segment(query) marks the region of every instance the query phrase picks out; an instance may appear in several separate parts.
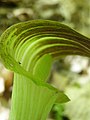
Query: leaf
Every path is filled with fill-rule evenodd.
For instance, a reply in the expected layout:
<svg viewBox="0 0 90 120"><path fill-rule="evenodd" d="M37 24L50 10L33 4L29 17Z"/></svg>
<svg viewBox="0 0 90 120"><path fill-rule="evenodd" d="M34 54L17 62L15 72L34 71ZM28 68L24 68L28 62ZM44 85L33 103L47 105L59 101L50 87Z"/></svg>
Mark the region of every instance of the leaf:
<svg viewBox="0 0 90 120"><path fill-rule="evenodd" d="M59 91L58 96L55 103L63 103L71 101L70 100L67 95L66 95L62 92Z"/></svg>

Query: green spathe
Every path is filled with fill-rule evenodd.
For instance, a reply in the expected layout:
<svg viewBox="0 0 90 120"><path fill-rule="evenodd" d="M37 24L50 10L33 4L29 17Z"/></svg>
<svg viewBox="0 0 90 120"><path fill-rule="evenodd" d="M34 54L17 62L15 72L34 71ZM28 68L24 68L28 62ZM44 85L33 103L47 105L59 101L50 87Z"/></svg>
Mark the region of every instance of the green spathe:
<svg viewBox="0 0 90 120"><path fill-rule="evenodd" d="M58 22L46 20L34 20L26 22L22 22L12 26L5 31L2 35L0 39L0 57L5 66L9 69L13 71L14 71L14 82L12 98L12 104L10 116L10 120L46 120L48 114L52 107L54 103L60 103L69 101L68 97L62 92L61 92L49 84L47 83L47 79L50 72L53 61L67 55L81 55L83 56L90 57L90 39L78 33L67 26L62 24Z"/></svg>

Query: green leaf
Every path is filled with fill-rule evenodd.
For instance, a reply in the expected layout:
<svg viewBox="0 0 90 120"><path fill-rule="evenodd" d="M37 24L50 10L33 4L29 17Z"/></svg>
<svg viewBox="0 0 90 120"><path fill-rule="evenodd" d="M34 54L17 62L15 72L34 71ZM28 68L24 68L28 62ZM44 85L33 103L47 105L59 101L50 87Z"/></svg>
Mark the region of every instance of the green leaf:
<svg viewBox="0 0 90 120"><path fill-rule="evenodd" d="M63 103L71 101L70 100L63 92L59 92L58 95L58 96L55 103Z"/></svg>

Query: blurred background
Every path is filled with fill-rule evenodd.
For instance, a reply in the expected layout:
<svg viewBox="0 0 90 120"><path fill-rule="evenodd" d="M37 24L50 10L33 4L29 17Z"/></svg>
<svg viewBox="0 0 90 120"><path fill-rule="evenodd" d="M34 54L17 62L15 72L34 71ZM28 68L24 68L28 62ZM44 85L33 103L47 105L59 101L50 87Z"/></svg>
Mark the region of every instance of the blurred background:
<svg viewBox="0 0 90 120"><path fill-rule="evenodd" d="M90 37L90 0L0 0L0 35L10 26L14 24L19 22L24 21L35 19L46 19L58 21L68 25L84 35ZM71 101L65 104L60 104L54 105L47 119L48 120L90 120L90 59L85 57L75 56L68 56L63 59L56 61L55 62L52 67L51 75L49 80L50 84L52 84L60 90L64 91L68 96L71 100ZM11 103L11 98L13 83L13 73L9 71L0 63L0 120L8 120L9 116L10 109Z"/></svg>

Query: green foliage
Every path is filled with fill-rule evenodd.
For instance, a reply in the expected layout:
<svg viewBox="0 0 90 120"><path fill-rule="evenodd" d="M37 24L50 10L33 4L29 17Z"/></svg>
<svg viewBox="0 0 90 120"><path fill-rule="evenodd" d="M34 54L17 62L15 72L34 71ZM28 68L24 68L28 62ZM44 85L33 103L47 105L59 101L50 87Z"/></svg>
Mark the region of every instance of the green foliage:
<svg viewBox="0 0 90 120"><path fill-rule="evenodd" d="M10 117L10 120L45 120L50 110L55 103L60 103L69 101L68 97L62 92L52 86L46 82L50 71L53 60L60 59L58 58L63 57L67 55L80 55L90 57L90 39L78 33L67 26L62 24L58 22L46 20L32 20L34 21L23 22L12 26L5 31L2 35L0 39L0 56L5 66L9 69L13 71L14 71L14 83L12 99L12 105Z"/></svg>
<svg viewBox="0 0 90 120"><path fill-rule="evenodd" d="M64 106L63 104L56 104L53 108L54 113L55 111L55 116L56 120L63 120L63 116Z"/></svg>

